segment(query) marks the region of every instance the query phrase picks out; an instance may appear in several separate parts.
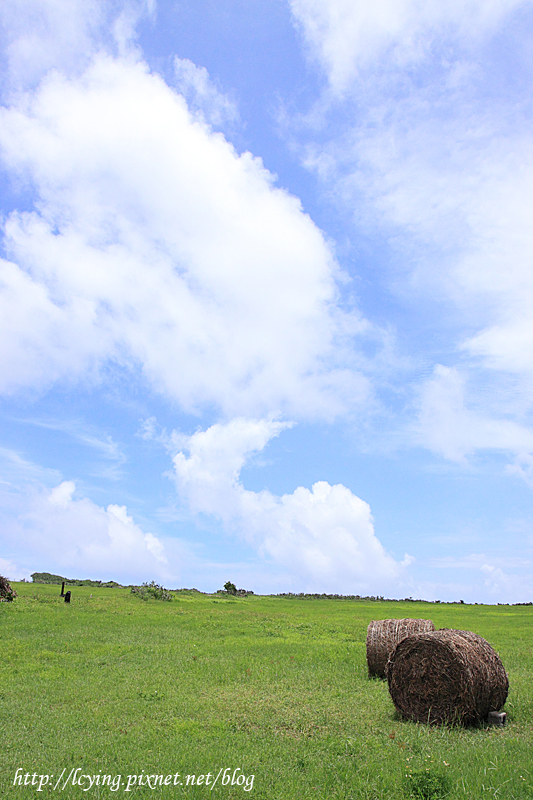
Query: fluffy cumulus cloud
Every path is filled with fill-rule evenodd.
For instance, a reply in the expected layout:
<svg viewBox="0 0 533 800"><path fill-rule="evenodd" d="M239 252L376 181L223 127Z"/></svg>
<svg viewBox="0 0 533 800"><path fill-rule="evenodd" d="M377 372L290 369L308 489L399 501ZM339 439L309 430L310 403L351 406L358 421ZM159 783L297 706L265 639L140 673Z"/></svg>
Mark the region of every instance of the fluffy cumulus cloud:
<svg viewBox="0 0 533 800"><path fill-rule="evenodd" d="M28 577L32 571L49 571L80 578L105 573L108 579L130 582L168 577L169 568L164 546L159 538L150 533L144 533L127 512L126 507L111 504L104 509L85 497L75 498L76 484L72 481L64 481L51 489L34 482L13 487L7 493L2 486L2 533L0 542L4 553L14 553L6 562L6 570L14 577Z"/></svg>
<svg viewBox="0 0 533 800"><path fill-rule="evenodd" d="M273 178L250 153L239 154L188 109L185 100L135 58L114 58L99 54L84 74L74 79L51 73L38 88L1 112L0 146L4 167L36 191L38 211L10 214L4 225L4 244L8 258L2 261L0 387L4 392L92 374L95 379L102 364L111 362L142 371L146 382L190 411L211 404L229 414L239 412L331 416L366 397L367 385L355 368L348 343L367 326L358 316L342 314L336 307L335 262L323 236L302 209L298 200L273 185Z"/></svg>
<svg viewBox="0 0 533 800"><path fill-rule="evenodd" d="M269 561L288 568L301 589L336 592L340 591L363 594L397 589L403 568L411 562L410 557L400 565L387 553L375 535L370 507L343 485L332 486L323 480L315 483L311 490L300 486L291 494L277 496L267 490L258 492L245 489L240 479L240 472L252 454L262 450L273 436L278 435L284 426L278 422L265 420L257 421L239 418L224 425L218 424L187 437L177 437L174 443L181 448L174 458L174 474L179 493L193 512L212 515L222 520L228 530L238 533Z"/></svg>

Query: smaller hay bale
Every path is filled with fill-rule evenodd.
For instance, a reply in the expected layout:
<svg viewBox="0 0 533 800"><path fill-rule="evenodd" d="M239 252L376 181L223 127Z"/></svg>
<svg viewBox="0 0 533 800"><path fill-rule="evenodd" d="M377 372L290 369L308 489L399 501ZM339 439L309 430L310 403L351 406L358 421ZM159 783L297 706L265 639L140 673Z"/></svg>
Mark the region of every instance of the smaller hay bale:
<svg viewBox="0 0 533 800"><path fill-rule="evenodd" d="M434 631L435 627L431 620L419 619L388 619L386 620L372 621L368 626L367 632L366 647L368 670L369 677L377 676L383 679L386 677L386 667L390 655L398 643L407 636L416 633Z"/></svg>
<svg viewBox="0 0 533 800"><path fill-rule="evenodd" d="M443 629L436 631L412 635L398 643L388 662L387 675L390 694L397 711L409 720L432 724L453 724L470 725L486 720L490 712L500 710L505 703L508 692L508 678L499 656L486 640L472 632L457 630Z"/></svg>

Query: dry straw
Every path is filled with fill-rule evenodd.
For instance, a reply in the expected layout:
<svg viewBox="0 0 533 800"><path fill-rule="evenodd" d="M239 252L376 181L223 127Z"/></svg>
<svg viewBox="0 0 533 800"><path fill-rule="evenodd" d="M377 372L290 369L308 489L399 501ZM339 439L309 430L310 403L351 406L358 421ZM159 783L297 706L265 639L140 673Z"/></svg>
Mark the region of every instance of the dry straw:
<svg viewBox="0 0 533 800"><path fill-rule="evenodd" d="M391 655L387 668L387 676L390 694L396 708L403 716L410 720L433 724L445 723L467 725L476 723L486 719L490 711L498 711L504 706L508 692L508 678L498 654L485 639L471 632L457 630L443 629L437 631L412 635L400 641Z"/></svg>
<svg viewBox="0 0 533 800"><path fill-rule="evenodd" d="M377 676L381 678L386 678L386 666L390 655L398 643L407 636L415 633L435 631L434 625L430 620L418 619L390 619L386 620L373 621L368 625L366 644L367 660L369 677Z"/></svg>

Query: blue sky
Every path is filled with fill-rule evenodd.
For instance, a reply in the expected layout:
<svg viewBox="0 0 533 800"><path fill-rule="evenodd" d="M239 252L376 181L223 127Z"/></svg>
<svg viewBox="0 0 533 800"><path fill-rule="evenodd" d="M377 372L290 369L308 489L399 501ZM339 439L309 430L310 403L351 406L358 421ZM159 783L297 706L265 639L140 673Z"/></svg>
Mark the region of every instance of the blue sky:
<svg viewBox="0 0 533 800"><path fill-rule="evenodd" d="M2 41L0 131L1 208L0 315L0 571L14 580L38 571L129 582L149 581L213 591L229 580L255 592L310 591L479 602L527 602L533 597L533 426L533 308L532 4L523 0L375 0L236 0L218 1L5 0L0 11Z"/></svg>

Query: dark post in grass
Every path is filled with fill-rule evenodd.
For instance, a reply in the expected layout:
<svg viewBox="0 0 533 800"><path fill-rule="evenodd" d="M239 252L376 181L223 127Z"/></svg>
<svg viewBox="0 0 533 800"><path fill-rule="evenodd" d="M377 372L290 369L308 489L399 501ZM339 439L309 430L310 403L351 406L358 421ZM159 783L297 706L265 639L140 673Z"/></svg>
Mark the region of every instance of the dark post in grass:
<svg viewBox="0 0 533 800"><path fill-rule="evenodd" d="M66 603L70 603L71 599L71 592L70 590L65 593L64 598Z"/></svg>
<svg viewBox="0 0 533 800"><path fill-rule="evenodd" d="M63 597L65 596L65 592L64 591L65 587L65 583L63 580L62 585L61 592L60 596Z"/></svg>

